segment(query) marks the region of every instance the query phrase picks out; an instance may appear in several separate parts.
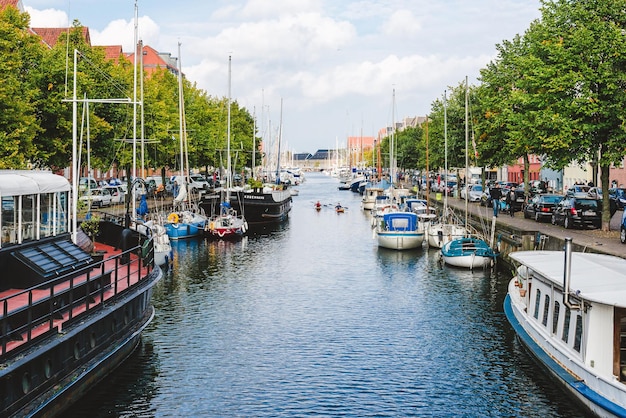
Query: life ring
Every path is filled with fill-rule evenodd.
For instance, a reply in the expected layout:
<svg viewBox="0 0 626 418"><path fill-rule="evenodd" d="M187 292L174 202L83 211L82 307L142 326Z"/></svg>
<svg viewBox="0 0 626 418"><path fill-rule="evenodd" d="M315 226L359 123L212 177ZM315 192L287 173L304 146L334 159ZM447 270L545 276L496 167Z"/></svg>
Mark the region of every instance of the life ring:
<svg viewBox="0 0 626 418"><path fill-rule="evenodd" d="M176 224L179 222L179 218L178 214L174 213L172 213L167 217L168 222Z"/></svg>

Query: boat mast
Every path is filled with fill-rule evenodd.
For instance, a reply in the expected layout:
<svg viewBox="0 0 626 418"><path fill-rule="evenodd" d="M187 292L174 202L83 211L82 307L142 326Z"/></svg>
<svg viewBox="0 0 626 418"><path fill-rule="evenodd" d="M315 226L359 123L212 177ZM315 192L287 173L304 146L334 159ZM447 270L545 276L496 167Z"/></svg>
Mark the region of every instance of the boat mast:
<svg viewBox="0 0 626 418"><path fill-rule="evenodd" d="M448 191L447 187L448 167L447 141L447 93L445 89L444 92L444 150L444 178L446 182L445 184L444 201L444 216L447 216L447 205Z"/></svg>
<svg viewBox="0 0 626 418"><path fill-rule="evenodd" d="M179 95L179 119L180 159L180 175L184 182L184 157L183 140L184 142L183 133L183 90L182 73L181 50L181 44L179 41L178 46L178 73Z"/></svg>
<svg viewBox="0 0 626 418"><path fill-rule="evenodd" d="M468 111L468 78L466 75L465 84L465 186L466 190L465 197L465 226L468 230L468 202L469 170L468 146L469 140L469 134Z"/></svg>
<svg viewBox="0 0 626 418"><path fill-rule="evenodd" d="M231 56L229 56L228 69L228 88L227 111L227 180L226 197L226 201L229 202L230 200L231 175L231 157L230 153L231 127Z"/></svg>
<svg viewBox="0 0 626 418"><path fill-rule="evenodd" d="M425 128L426 150L426 171L428 178L429 176L429 147L428 124L428 115L426 115ZM430 181L427 181L427 189L426 197L427 201L426 212L428 214L430 214L430 205L429 201L430 191Z"/></svg>
<svg viewBox="0 0 626 418"><path fill-rule="evenodd" d="M390 182L393 186L395 175L395 161L393 157L393 152L395 140L395 131L396 127L395 120L395 87L392 94L392 122L391 139L389 147L390 177Z"/></svg>
<svg viewBox="0 0 626 418"><path fill-rule="evenodd" d="M283 104L283 100L281 97L280 108L280 115L279 128L277 154L276 177L276 185L280 184L280 157L281 151L282 129L282 118Z"/></svg>
<svg viewBox="0 0 626 418"><path fill-rule="evenodd" d="M137 150L137 76L137 58L138 36L138 9L137 0L135 0L134 11L134 46L135 50L133 56L133 130L133 154L132 165L133 163L132 174L133 178L131 184L132 186L131 195L135 187L132 183L137 179L137 156L136 158ZM136 199L132 198L132 213L136 215Z"/></svg>
<svg viewBox="0 0 626 418"><path fill-rule="evenodd" d="M252 171L252 178L255 178L255 165L256 143L256 109L257 108L253 107L253 130L252 134L253 138L252 157L252 161L251 165Z"/></svg>

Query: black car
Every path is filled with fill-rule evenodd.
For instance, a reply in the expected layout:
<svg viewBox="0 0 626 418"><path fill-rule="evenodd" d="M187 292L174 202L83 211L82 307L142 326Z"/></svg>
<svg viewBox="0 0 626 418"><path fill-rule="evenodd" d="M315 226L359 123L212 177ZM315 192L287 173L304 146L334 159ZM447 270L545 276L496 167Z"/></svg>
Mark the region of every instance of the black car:
<svg viewBox="0 0 626 418"><path fill-rule="evenodd" d="M626 205L626 188L609 188L609 199L613 202L618 210L623 210Z"/></svg>
<svg viewBox="0 0 626 418"><path fill-rule="evenodd" d="M553 211L558 204L565 196L554 194L543 194L539 195L536 195L531 199L524 209L524 218L534 218L536 221L540 221L544 219L551 219Z"/></svg>
<svg viewBox="0 0 626 418"><path fill-rule="evenodd" d="M524 206L524 203L526 199L524 186L522 185L514 189L513 190L515 194L515 199L512 203L512 206L513 210L517 212L522 210Z"/></svg>
<svg viewBox="0 0 626 418"><path fill-rule="evenodd" d="M602 220L602 204L601 200L586 198L566 197L557 204L552 215L551 222L554 225L562 225L568 229L575 226L582 227L589 227L600 228Z"/></svg>

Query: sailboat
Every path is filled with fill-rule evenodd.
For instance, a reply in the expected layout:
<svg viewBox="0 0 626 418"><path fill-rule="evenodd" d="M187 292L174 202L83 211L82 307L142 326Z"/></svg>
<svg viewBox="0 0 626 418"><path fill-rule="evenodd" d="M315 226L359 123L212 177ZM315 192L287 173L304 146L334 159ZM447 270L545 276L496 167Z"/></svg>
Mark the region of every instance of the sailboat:
<svg viewBox="0 0 626 418"><path fill-rule="evenodd" d="M240 237L244 235L248 229L248 225L243 215L239 215L231 206L230 201L230 197L232 173L230 149L231 107L231 58L229 55L229 75L227 111L227 162L226 185L225 191L222 191L222 196L225 192L225 199L222 199L220 206L220 212L210 218L205 231L211 236L221 238L231 238Z"/></svg>
<svg viewBox="0 0 626 418"><path fill-rule="evenodd" d="M453 266L472 269L478 267L484 267L494 265L497 255L485 240L477 236L472 236L466 235L465 237L453 239L444 244L441 249L442 258L445 263ZM465 155L466 175L466 183L469 178L468 144L469 140L468 91L468 82L466 76L465 89L465 133L466 151ZM468 196L466 195L465 225L468 225Z"/></svg>
<svg viewBox="0 0 626 418"><path fill-rule="evenodd" d="M162 216L157 215L155 219L145 220L137 216L137 211L133 211L134 220L129 227L140 233L152 238L155 264L167 268L171 266L173 262L173 252L170 240L163 222ZM140 78L141 82L140 94L141 112L141 162L142 173L141 177L143 178L144 163L143 154L145 140L144 117L144 101L143 78L143 44L140 40L135 51L139 51L140 60L139 67L141 70ZM137 101L135 96L134 101L133 150L136 156L136 111ZM137 85L136 81L137 65L137 53L134 53L134 94L136 97ZM146 206L145 210L147 211L146 195L147 187L142 187L143 194L141 198L142 204ZM136 158L133 158L133 164L136 165ZM137 41L137 35L135 32L135 41ZM135 31L138 29L135 25Z"/></svg>
<svg viewBox="0 0 626 418"><path fill-rule="evenodd" d="M179 69L178 77L179 85L179 109L180 131L180 163L181 175L176 177L177 186L180 190L174 200L174 207L178 206L179 210L171 212L167 217L167 221L165 227L169 238L174 240L199 237L203 236L205 227L207 222L207 217L201 213L198 207L193 205L187 190L188 168L188 164L185 164L185 157L186 131L184 115L184 102L183 93L182 70L180 55L180 43L178 44L179 56Z"/></svg>
<svg viewBox="0 0 626 418"><path fill-rule="evenodd" d="M447 186L448 176L447 147L447 99L444 91L444 170L444 182L445 186L444 197L443 212L438 222L432 219L427 228L427 238L429 247L442 249L443 245L452 240L465 237L467 233L467 229L456 219L454 214L448 206L448 190Z"/></svg>
<svg viewBox="0 0 626 418"><path fill-rule="evenodd" d="M380 247L389 249L400 250L415 249L421 247L425 236L424 229L419 221L418 214L412 211L408 211L400 210L399 203L402 199L402 195L396 194L399 189L394 189L392 185L386 190L389 192L386 196L390 204L376 209L373 219L374 225L374 234ZM392 109L392 128L389 154L390 158L390 169L391 181L393 181L395 164L394 155L395 126L395 116ZM395 108L395 91L394 89L393 104Z"/></svg>

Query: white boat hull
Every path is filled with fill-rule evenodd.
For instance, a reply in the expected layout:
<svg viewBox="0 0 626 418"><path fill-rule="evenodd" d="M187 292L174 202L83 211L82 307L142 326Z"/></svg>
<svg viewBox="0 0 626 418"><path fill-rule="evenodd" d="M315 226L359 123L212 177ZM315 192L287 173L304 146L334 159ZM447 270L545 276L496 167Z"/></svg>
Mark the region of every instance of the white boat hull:
<svg viewBox="0 0 626 418"><path fill-rule="evenodd" d="M415 249L421 247L424 241L424 232L410 232L405 233L401 232L377 232L377 236L378 244L380 247L397 250Z"/></svg>
<svg viewBox="0 0 626 418"><path fill-rule="evenodd" d="M493 257L481 256L470 254L471 255L466 255L448 256L442 255L443 261L447 264L451 266L472 269L482 267L490 266L493 261Z"/></svg>
<svg viewBox="0 0 626 418"><path fill-rule="evenodd" d="M454 224L430 224L428 230L428 246L436 248L442 248L447 242L464 237L467 233L465 228L462 226Z"/></svg>

